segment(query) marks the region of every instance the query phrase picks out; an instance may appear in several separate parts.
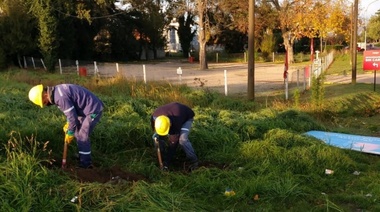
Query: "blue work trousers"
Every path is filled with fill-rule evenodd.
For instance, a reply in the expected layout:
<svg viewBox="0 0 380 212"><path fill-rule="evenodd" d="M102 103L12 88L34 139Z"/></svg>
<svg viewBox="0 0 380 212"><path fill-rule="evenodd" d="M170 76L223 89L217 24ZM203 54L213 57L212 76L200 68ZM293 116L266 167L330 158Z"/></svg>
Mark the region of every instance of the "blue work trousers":
<svg viewBox="0 0 380 212"><path fill-rule="evenodd" d="M90 135L99 121L102 115L102 112L99 112L99 113L87 115L86 117L79 117L78 119L80 123L79 127L76 129L75 136L77 143L79 153L80 165L80 166L85 167L87 167L92 164L91 153L91 148Z"/></svg>

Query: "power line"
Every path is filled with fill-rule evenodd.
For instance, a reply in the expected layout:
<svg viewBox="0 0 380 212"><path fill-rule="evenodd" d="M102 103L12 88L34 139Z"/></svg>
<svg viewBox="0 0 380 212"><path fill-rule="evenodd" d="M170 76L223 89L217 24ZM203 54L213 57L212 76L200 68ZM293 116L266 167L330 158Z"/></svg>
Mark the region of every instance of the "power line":
<svg viewBox="0 0 380 212"><path fill-rule="evenodd" d="M126 11L122 11L124 12L120 12L113 14L101 16L90 16L91 21L92 20L99 19L103 19L112 17L127 13ZM57 12L66 16L67 17L69 17L79 19L83 19L78 16L72 15L61 11L57 9L53 9Z"/></svg>

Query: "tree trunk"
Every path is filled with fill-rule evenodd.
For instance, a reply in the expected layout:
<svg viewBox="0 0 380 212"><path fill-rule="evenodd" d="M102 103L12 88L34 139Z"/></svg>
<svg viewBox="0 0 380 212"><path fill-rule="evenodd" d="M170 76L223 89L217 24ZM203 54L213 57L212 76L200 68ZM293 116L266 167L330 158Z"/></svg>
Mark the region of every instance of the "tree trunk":
<svg viewBox="0 0 380 212"><path fill-rule="evenodd" d="M322 54L323 50L323 40L321 36L320 38L320 51Z"/></svg>
<svg viewBox="0 0 380 212"><path fill-rule="evenodd" d="M289 33L291 32L286 32L282 34L284 35L283 36L284 44L285 48L288 53L288 64L293 64L294 62L294 57L293 46L294 40L295 38L290 36Z"/></svg>
<svg viewBox="0 0 380 212"><path fill-rule="evenodd" d="M200 69L203 70L208 69L207 59L206 54L207 53L206 48L206 41L207 43L206 36L206 31L205 16L207 7L207 0L198 0L198 4L199 22L198 24L199 26L198 40L199 44L199 55Z"/></svg>
<svg viewBox="0 0 380 212"><path fill-rule="evenodd" d="M145 56L145 60L148 61L149 57L148 59L149 55L149 51L148 53L149 50L148 45L145 41L144 43Z"/></svg>
<svg viewBox="0 0 380 212"><path fill-rule="evenodd" d="M249 7L248 12L249 10L248 31L248 81L247 86L248 90L247 91L248 95L248 99L253 100L254 100L255 96L255 70L254 68L255 64L254 60L255 46L254 38L255 24L255 20L254 15L255 11L254 7L255 1L253 0L249 0Z"/></svg>
<svg viewBox="0 0 380 212"><path fill-rule="evenodd" d="M157 59L157 49L155 45L153 44L152 48L153 52L153 59Z"/></svg>
<svg viewBox="0 0 380 212"><path fill-rule="evenodd" d="M20 68L26 68L24 67L23 66L21 62L21 58L19 54L17 54L17 60Z"/></svg>

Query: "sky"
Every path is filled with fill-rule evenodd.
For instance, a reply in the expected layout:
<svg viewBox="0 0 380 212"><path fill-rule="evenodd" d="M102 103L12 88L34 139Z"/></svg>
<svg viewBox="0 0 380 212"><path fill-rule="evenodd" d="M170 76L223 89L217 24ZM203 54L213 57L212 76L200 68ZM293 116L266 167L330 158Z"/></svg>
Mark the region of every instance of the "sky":
<svg viewBox="0 0 380 212"><path fill-rule="evenodd" d="M359 17L369 20L369 18L375 14L380 8L380 0L358 0L359 4ZM121 4L123 4L124 0L117 0L115 4L117 6L121 8L122 9L126 9L130 7L130 4L124 4L122 7ZM354 3L354 0L349 0L349 2Z"/></svg>
<svg viewBox="0 0 380 212"><path fill-rule="evenodd" d="M359 0L359 16L363 17L364 18L368 19L376 13L380 8L380 0Z"/></svg>

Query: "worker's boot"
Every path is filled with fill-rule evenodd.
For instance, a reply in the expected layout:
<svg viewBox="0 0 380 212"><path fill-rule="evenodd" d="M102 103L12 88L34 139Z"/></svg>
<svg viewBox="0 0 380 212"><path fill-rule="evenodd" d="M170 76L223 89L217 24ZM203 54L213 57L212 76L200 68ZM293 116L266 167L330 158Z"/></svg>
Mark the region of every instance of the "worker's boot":
<svg viewBox="0 0 380 212"><path fill-rule="evenodd" d="M89 154L79 154L79 164L78 168L91 169L93 168L91 157L91 155Z"/></svg>
<svg viewBox="0 0 380 212"><path fill-rule="evenodd" d="M198 161L195 161L191 163L190 164L188 168L188 171L191 172L197 169L199 164Z"/></svg>

